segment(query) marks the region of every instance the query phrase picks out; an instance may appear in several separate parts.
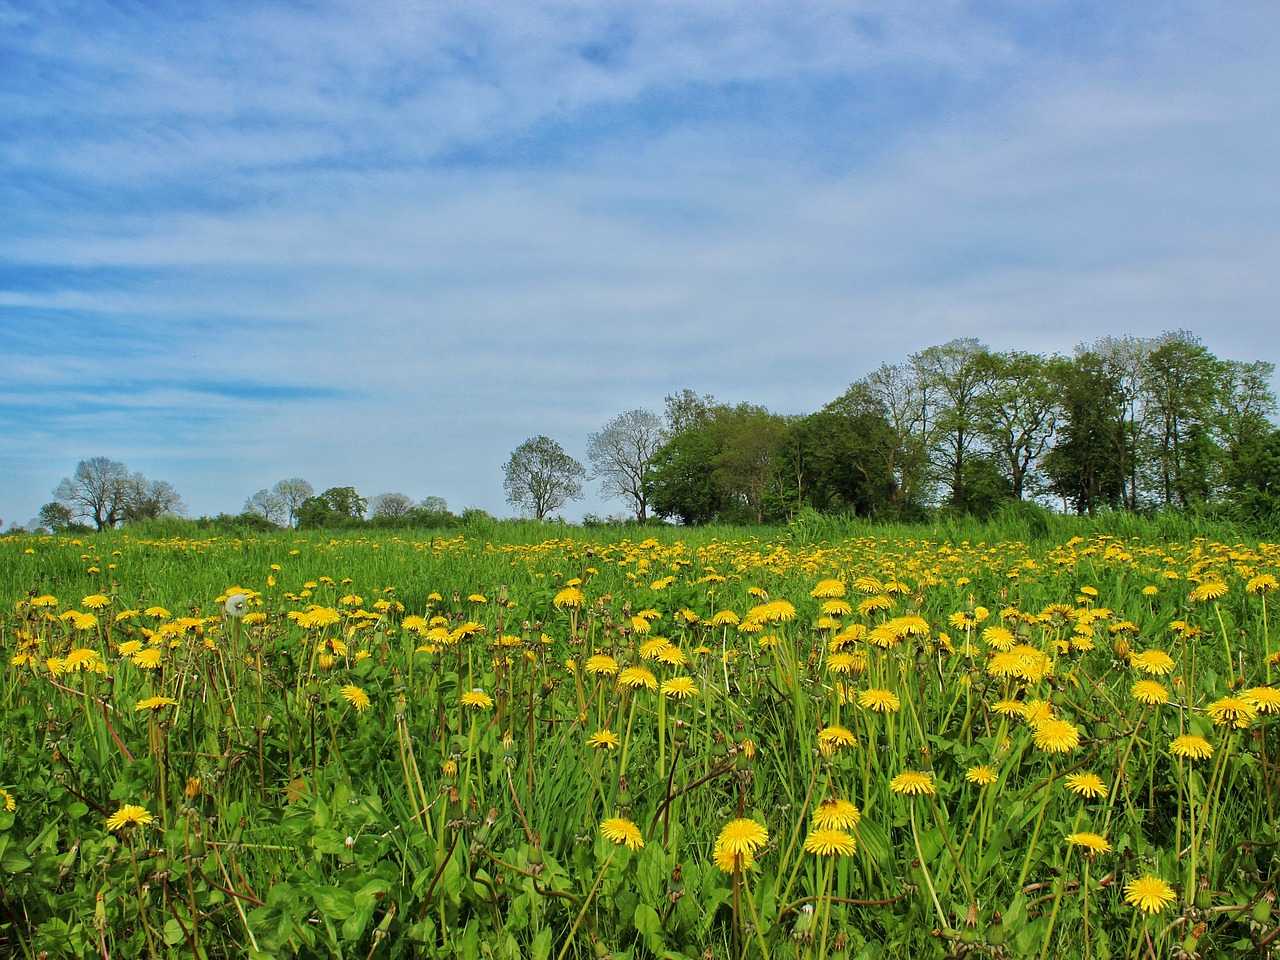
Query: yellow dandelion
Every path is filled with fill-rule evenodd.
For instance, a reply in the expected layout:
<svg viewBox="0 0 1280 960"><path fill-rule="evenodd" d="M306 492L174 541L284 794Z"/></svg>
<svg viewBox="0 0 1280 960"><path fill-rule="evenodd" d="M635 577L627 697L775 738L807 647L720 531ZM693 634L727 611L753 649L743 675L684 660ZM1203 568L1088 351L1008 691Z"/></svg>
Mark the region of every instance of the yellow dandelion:
<svg viewBox="0 0 1280 960"><path fill-rule="evenodd" d="M621 744L621 739L617 734L607 729L603 729L593 734L587 738L587 744L595 749L606 749L611 751L617 749Z"/></svg>
<svg viewBox="0 0 1280 960"><path fill-rule="evenodd" d="M460 700L461 705L477 709L487 709L494 706L494 701L492 697L484 691L478 688L475 688L461 695Z"/></svg>
<svg viewBox="0 0 1280 960"><path fill-rule="evenodd" d="M616 845L624 845L632 851L644 848L644 840L639 829L633 821L619 816L604 820L600 825L601 834Z"/></svg>
<svg viewBox="0 0 1280 960"><path fill-rule="evenodd" d="M1114 848L1102 835L1090 832L1078 832L1067 835L1065 839L1073 845L1084 848L1090 856L1096 856L1097 854L1109 852Z"/></svg>
<svg viewBox="0 0 1280 960"><path fill-rule="evenodd" d="M166 696L155 696L139 701L135 706L135 712L146 710L151 710L153 711L165 706L178 706L178 701Z"/></svg>
<svg viewBox="0 0 1280 960"><path fill-rule="evenodd" d="M1258 710L1254 705L1242 697L1226 696L1211 703L1205 708L1216 726L1231 726L1239 729L1248 728L1256 717Z"/></svg>
<svg viewBox="0 0 1280 960"><path fill-rule="evenodd" d="M995 769L988 765L977 765L969 767L965 774L965 781L981 786L987 786L994 783L998 780L998 775Z"/></svg>
<svg viewBox="0 0 1280 960"><path fill-rule="evenodd" d="M880 713L891 713L898 712L901 708L901 704L897 695L886 689L873 688L859 691L858 702L862 707Z"/></svg>
<svg viewBox="0 0 1280 960"><path fill-rule="evenodd" d="M821 730L817 737L819 746L828 756L840 747L855 747L859 744L854 734L846 727L839 725L830 725Z"/></svg>
<svg viewBox="0 0 1280 960"><path fill-rule="evenodd" d="M95 594L82 598L81 605L89 609L94 610L104 609L110 605L110 601L108 597L100 594Z"/></svg>
<svg viewBox="0 0 1280 960"><path fill-rule="evenodd" d="M1171 886L1163 879L1149 875L1145 875L1126 884L1124 891L1125 902L1149 914L1159 913L1175 900L1176 896Z"/></svg>
<svg viewBox="0 0 1280 960"><path fill-rule="evenodd" d="M660 690L666 696L681 700L698 695L699 691L692 678L685 675L668 679L662 683Z"/></svg>
<svg viewBox="0 0 1280 960"><path fill-rule="evenodd" d="M630 667L621 671L618 675L618 685L632 689L643 688L652 691L658 690L659 685L653 673L644 667Z"/></svg>
<svg viewBox="0 0 1280 960"><path fill-rule="evenodd" d="M1131 689L1131 694L1134 699L1145 705L1160 705L1168 702L1170 698L1169 690L1157 681L1148 679L1136 682Z"/></svg>
<svg viewBox="0 0 1280 960"><path fill-rule="evenodd" d="M1069 775L1065 778L1065 785L1068 790L1077 795L1088 798L1100 798L1106 796L1107 791L1104 782L1097 774L1090 772L1082 772Z"/></svg>
<svg viewBox="0 0 1280 960"><path fill-rule="evenodd" d="M1240 697L1251 705L1260 713L1268 714L1280 713L1280 690L1264 686L1260 686L1247 689L1241 692Z"/></svg>
<svg viewBox="0 0 1280 960"><path fill-rule="evenodd" d="M16 808L16 802L13 796L6 789L0 788L0 799L4 812L13 812Z"/></svg>
<svg viewBox="0 0 1280 960"><path fill-rule="evenodd" d="M846 592L845 584L837 579L823 579L810 592L811 597L817 599L828 599L844 597Z"/></svg>
<svg viewBox="0 0 1280 960"><path fill-rule="evenodd" d="M156 669L160 666L162 654L160 650L152 647L137 651L131 658L131 662L138 667L142 669Z"/></svg>
<svg viewBox="0 0 1280 960"><path fill-rule="evenodd" d="M1212 756L1213 747L1204 737L1191 734L1184 734L1175 738L1170 745L1170 751L1172 755L1183 759L1200 760L1207 759Z"/></svg>
<svg viewBox="0 0 1280 960"><path fill-rule="evenodd" d="M577 587L567 587L557 593L552 602L556 608L562 608L576 609L581 608L585 601L585 597L582 590Z"/></svg>
<svg viewBox="0 0 1280 960"><path fill-rule="evenodd" d="M1274 591L1280 588L1280 583L1274 575L1270 574L1263 574L1252 577L1246 584L1246 591L1255 595L1261 595L1265 593Z"/></svg>
<svg viewBox="0 0 1280 960"><path fill-rule="evenodd" d="M1042 721L1034 728L1033 739L1038 748L1049 753L1066 753L1079 746L1080 738L1079 729L1073 724L1065 720L1055 718Z"/></svg>
<svg viewBox="0 0 1280 960"><path fill-rule="evenodd" d="M890 783L891 792L912 796L936 794L936 789L933 774L928 772L908 770L895 776Z"/></svg>
<svg viewBox="0 0 1280 960"><path fill-rule="evenodd" d="M842 830L831 828L816 828L808 835L804 843L804 851L821 856L850 856L856 852L856 841L851 835Z"/></svg>
<svg viewBox="0 0 1280 960"><path fill-rule="evenodd" d="M768 830L754 819L740 818L728 822L719 833L715 845L717 850L733 854L754 854L768 842Z"/></svg>
<svg viewBox="0 0 1280 960"><path fill-rule="evenodd" d="M616 661L613 657L603 654L597 654L589 657L585 665L586 671L591 674L608 675L615 675L618 671L618 665Z"/></svg>
<svg viewBox="0 0 1280 960"><path fill-rule="evenodd" d="M1165 675L1171 673L1177 664L1168 653L1157 649L1153 649L1130 655L1130 665L1150 675Z"/></svg>
<svg viewBox="0 0 1280 960"><path fill-rule="evenodd" d="M1188 601L1193 602L1216 601L1227 594L1229 588L1225 582L1217 580L1207 580L1196 587L1188 594Z"/></svg>
<svg viewBox="0 0 1280 960"><path fill-rule="evenodd" d="M367 694L358 686L351 684L342 687L340 692L342 697L359 713L369 708L371 701Z"/></svg>
<svg viewBox="0 0 1280 960"><path fill-rule="evenodd" d="M837 798L826 798L820 802L814 810L812 817L814 827L820 829L831 829L846 830L857 825L861 819L861 813L857 806L848 800Z"/></svg>
<svg viewBox="0 0 1280 960"><path fill-rule="evenodd" d="M108 818L106 825L109 830L117 831L132 825L145 825L153 822L154 816L142 806L126 804L121 806L119 810Z"/></svg>

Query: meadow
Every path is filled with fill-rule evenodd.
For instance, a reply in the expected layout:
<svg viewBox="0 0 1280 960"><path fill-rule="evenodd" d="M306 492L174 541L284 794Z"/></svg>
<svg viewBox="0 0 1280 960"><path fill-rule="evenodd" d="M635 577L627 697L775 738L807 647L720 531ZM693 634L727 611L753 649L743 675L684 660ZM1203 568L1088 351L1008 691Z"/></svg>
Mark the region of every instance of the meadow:
<svg viewBox="0 0 1280 960"><path fill-rule="evenodd" d="M18 957L352 957L577 958L1172 957L1265 955L1277 943L1276 894L1280 645L1270 639L1280 546L1231 532L1134 522L1032 530L918 529L798 523L764 530L598 529L525 525L444 536L273 533L239 536L140 528L91 535L0 538L0 638L5 658L0 775L0 953Z"/></svg>

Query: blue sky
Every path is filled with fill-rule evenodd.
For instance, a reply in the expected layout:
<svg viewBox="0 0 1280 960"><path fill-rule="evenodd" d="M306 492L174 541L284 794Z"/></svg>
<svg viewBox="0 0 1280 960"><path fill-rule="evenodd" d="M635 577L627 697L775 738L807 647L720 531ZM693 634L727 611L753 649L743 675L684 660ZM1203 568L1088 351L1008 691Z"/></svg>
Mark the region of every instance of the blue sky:
<svg viewBox="0 0 1280 960"><path fill-rule="evenodd" d="M524 438L547 433L583 459L588 434L627 408L662 410L664 395L686 388L787 413L814 412L871 369L955 337L978 337L993 348L1061 352L1100 336L1191 329L1222 358L1274 361L1280 284L1280 7L1270 2L790 2L537 2L0 2L0 518L26 522L80 459L102 454L177 486L193 515L238 511L247 496L288 476L372 495L393 490L505 514L501 465ZM623 511L593 496L565 513Z"/></svg>

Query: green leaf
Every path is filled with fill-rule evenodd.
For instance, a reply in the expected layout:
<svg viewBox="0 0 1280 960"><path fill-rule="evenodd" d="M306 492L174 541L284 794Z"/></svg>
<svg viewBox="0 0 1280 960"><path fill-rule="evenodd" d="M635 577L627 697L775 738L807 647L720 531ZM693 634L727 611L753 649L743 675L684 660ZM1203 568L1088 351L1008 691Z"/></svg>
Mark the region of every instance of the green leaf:
<svg viewBox="0 0 1280 960"><path fill-rule="evenodd" d="M350 892L339 888L314 887L312 891L312 898L317 908L323 915L332 920L344 920L351 916L354 910L354 898Z"/></svg>
<svg viewBox="0 0 1280 960"><path fill-rule="evenodd" d="M530 950L530 960L548 960L550 954L552 942L552 930L548 927L541 930L531 943Z"/></svg>

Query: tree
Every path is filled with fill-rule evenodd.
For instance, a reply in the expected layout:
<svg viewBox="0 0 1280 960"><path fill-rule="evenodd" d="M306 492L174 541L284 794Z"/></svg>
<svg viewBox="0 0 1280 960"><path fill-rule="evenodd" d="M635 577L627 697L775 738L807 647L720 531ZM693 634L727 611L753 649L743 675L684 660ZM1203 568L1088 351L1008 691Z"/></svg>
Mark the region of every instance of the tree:
<svg viewBox="0 0 1280 960"><path fill-rule="evenodd" d="M646 480L647 498L657 515L666 518L676 517L686 525L711 523L722 510L723 497L715 476L715 461L718 451L716 441L708 428L687 430L674 436L654 454Z"/></svg>
<svg viewBox="0 0 1280 960"><path fill-rule="evenodd" d="M439 514L450 514L449 507L446 499L443 497L432 495L424 498L418 505L419 509L428 513Z"/></svg>
<svg viewBox="0 0 1280 960"><path fill-rule="evenodd" d="M114 527L123 519L129 472L123 463L99 456L78 462L74 475L63 479L53 491L55 499L69 509L73 516L91 518L99 532Z"/></svg>
<svg viewBox="0 0 1280 960"><path fill-rule="evenodd" d="M1075 507L1077 513L1093 515L1098 508L1119 506L1124 495L1126 477L1124 472L1123 442L1126 395L1121 380L1102 356L1084 350L1070 360L1060 360L1053 367L1061 405L1061 418L1054 446L1045 456L1044 469L1050 480L1050 488Z"/></svg>
<svg viewBox="0 0 1280 960"><path fill-rule="evenodd" d="M281 525L285 522L288 510L285 500L281 495L271 490L264 488L246 499L244 506L244 512L254 514L263 517L273 525Z"/></svg>
<svg viewBox="0 0 1280 960"><path fill-rule="evenodd" d="M1176 503L1184 507L1207 499L1211 484L1210 474L1213 458L1210 426L1224 372L1221 362L1188 331L1165 333L1158 339L1143 368L1143 388L1146 398L1145 410L1150 425L1151 461L1158 494L1166 508Z"/></svg>
<svg viewBox="0 0 1280 960"><path fill-rule="evenodd" d="M81 517L92 519L98 531L112 528L125 520L153 519L162 515L182 512L181 497L168 481L148 481L142 473L131 473L123 463L99 456L80 461L73 475L62 480L53 492L55 499L71 512L72 518Z"/></svg>
<svg viewBox="0 0 1280 960"><path fill-rule="evenodd" d="M936 429L933 419L932 391L928 383L922 380L912 366L883 364L863 380L851 385L843 397L836 401L846 412L871 413L881 416L890 428L888 433L881 434L875 448L892 480L892 502L896 513L903 515L922 507L930 500L934 482L930 454Z"/></svg>
<svg viewBox="0 0 1280 960"><path fill-rule="evenodd" d="M647 496L645 482L654 455L665 439L662 419L650 411L635 409L620 414L605 424L601 431L589 435L587 446L588 456L602 484L602 493L606 499L621 499L630 502L639 523L647 521Z"/></svg>
<svg viewBox="0 0 1280 960"><path fill-rule="evenodd" d="M374 497L370 503L372 517L384 517L396 519L406 516L414 509L414 503L408 495L401 493L383 493Z"/></svg>
<svg viewBox="0 0 1280 960"><path fill-rule="evenodd" d="M302 528L334 527L349 526L363 519L369 502L357 493L353 486L331 487L319 495L307 499L302 505L297 514L297 527Z"/></svg>
<svg viewBox="0 0 1280 960"><path fill-rule="evenodd" d="M272 492L283 499L287 515L286 526L295 526L299 510L306 501L314 496L314 489L309 482L301 478L293 478L280 481L272 488Z"/></svg>
<svg viewBox="0 0 1280 960"><path fill-rule="evenodd" d="M41 506L38 515L39 524L57 533L71 528L74 518L72 511L62 503L54 501Z"/></svg>
<svg viewBox="0 0 1280 960"><path fill-rule="evenodd" d="M504 488L508 502L522 510L530 512L541 522L550 511L559 509L569 501L582 499L586 470L581 463L567 454L557 442L545 436L540 435L527 440L514 450L504 468Z"/></svg>
<svg viewBox="0 0 1280 960"><path fill-rule="evenodd" d="M130 522L156 519L165 515L181 515L184 511L180 496L170 482L162 480L149 481L140 473L132 474L127 483L125 508L123 519Z"/></svg>
<svg viewBox="0 0 1280 960"><path fill-rule="evenodd" d="M992 463L998 466L1007 480L1013 499L1022 500L1029 471L1050 443L1054 430L1058 405L1058 392L1050 376L1050 364L1038 355L1014 352L986 354L984 359L986 385L976 399L976 427L992 454Z"/></svg>
<svg viewBox="0 0 1280 960"><path fill-rule="evenodd" d="M977 401L984 389L986 381L985 356L989 349L975 338L954 339L940 346L934 346L910 357L911 364L919 380L933 397L932 419L936 427L934 452L939 470L950 486L949 506L960 512L968 512L969 506L965 483L965 461L978 437L977 418Z"/></svg>

